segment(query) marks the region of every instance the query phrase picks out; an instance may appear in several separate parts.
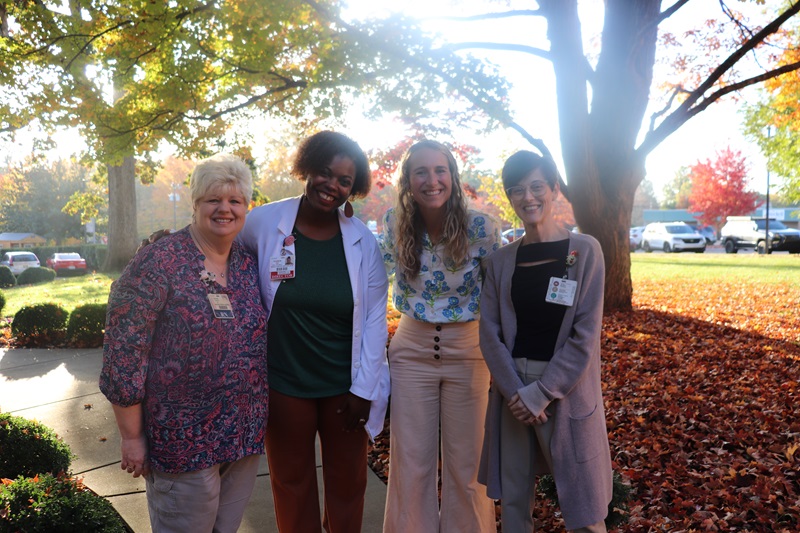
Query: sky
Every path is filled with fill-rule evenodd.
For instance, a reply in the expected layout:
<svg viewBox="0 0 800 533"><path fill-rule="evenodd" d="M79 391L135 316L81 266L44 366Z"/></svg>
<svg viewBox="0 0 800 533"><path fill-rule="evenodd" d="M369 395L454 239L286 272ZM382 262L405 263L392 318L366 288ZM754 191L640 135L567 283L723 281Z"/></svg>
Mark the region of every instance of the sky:
<svg viewBox="0 0 800 533"><path fill-rule="evenodd" d="M746 140L740 132L741 118L737 110L747 101L756 101L756 90L746 90L743 100L717 102L684 125L651 153L647 160L647 177L658 196L682 166L689 166L702 159L713 158L716 151L728 146L742 151L749 159L754 190L766 189L766 165L756 146ZM443 33L448 42L475 41L516 42L547 49L548 45L545 35L546 27L543 20L529 17L514 21L508 19L492 22L456 23L437 18L453 14L453 4L446 0L406 0L399 2L384 0L350 0L344 14L346 18L382 17L399 8L407 15L425 17L425 28ZM474 54L483 56L495 64L512 85L510 98L515 118L530 134L543 139L561 166L553 71L546 61L522 54L509 52L482 52L474 50ZM500 169L504 157L519 149L531 149L530 145L517 132L500 129L487 136L464 130L454 132L458 141L478 147L484 160L483 167ZM405 132L401 126L390 119L381 121L367 120L356 107L347 118L342 129L360 143L364 149L386 148L401 140ZM694 0L668 21L671 28L692 28L706 18L716 17L719 13L719 2L710 0ZM602 0L584 0L579 2L586 50L591 49L602 29ZM72 132L61 132L52 137L58 147L55 153L59 156L69 155L83 148ZM0 143L0 157L30 153L30 142L23 133L16 143ZM459 0L457 14L475 14L483 12L481 0ZM509 0L510 6L528 9L535 7L535 1ZM259 136L255 140L254 153L259 154ZM269 132L263 132L260 141L264 141ZM732 2L737 8L749 5ZM497 10L505 9L499 0ZM757 17L757 10L750 14Z"/></svg>
<svg viewBox="0 0 800 533"><path fill-rule="evenodd" d="M749 159L754 190L766 189L766 164L757 146L745 139L740 130L741 118L738 111L745 102L756 102L756 90L745 90L738 102L726 100L715 103L685 124L652 152L647 158L647 179L653 184L656 194L660 196L665 185L671 181L680 168L714 156L716 151L728 146L740 150ZM475 55L481 54L499 67L501 73L513 84L511 99L516 120L531 134L543 139L561 166L554 78L550 64L544 60L514 52L483 52L472 50ZM350 15L362 18L386 16L394 7L401 5L405 14L429 18L426 28L443 33L449 42L471 41L515 42L547 49L549 45L545 37L546 26L543 20L527 17L512 23L508 20L475 23L451 22L435 18L452 15L453 8L449 2L440 0L407 0L402 3L371 0L350 0ZM517 133L509 130L497 132L489 138L472 136L472 132L462 132L466 141L480 148L489 166L502 167L502 157L518 149L531 149L530 145ZM720 16L719 2L709 0L693 0L661 26L675 32L696 27L703 20ZM585 50L590 50L599 39L603 22L603 2L599 0L579 0ZM458 15L482 14L481 1L460 0L458 4ZM369 139L380 138L381 133L393 131L386 127L374 127L364 124ZM762 8L733 1L737 9L748 9L748 16L757 18ZM536 3L528 0L509 0L512 7L522 9L534 8ZM497 10L503 10L503 2L498 2ZM670 5L671 1L665 0L663 5ZM653 112L650 108L645 119Z"/></svg>

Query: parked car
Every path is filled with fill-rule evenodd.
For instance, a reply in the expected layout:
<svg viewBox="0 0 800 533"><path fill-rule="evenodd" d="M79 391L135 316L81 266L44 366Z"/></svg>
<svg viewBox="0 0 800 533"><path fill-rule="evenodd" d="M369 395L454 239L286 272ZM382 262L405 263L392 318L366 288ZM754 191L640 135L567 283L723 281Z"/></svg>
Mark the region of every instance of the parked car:
<svg viewBox="0 0 800 533"><path fill-rule="evenodd" d="M85 274L87 271L86 261L77 253L54 253L46 261L47 266L55 271L57 276L62 276L67 273Z"/></svg>
<svg viewBox="0 0 800 533"><path fill-rule="evenodd" d="M502 232L501 237L506 240L505 244L509 243L523 236L525 231L524 228L512 228Z"/></svg>
<svg viewBox="0 0 800 533"><path fill-rule="evenodd" d="M704 236L707 245L713 245L717 239L716 232L713 226L704 225L706 226L700 226L697 228L698 232Z"/></svg>
<svg viewBox="0 0 800 533"><path fill-rule="evenodd" d="M683 222L659 223L648 224L642 234L642 249L646 252L650 252L655 249L662 249L665 253L687 251L693 251L697 253L704 253L706 246L706 239L692 227Z"/></svg>
<svg viewBox="0 0 800 533"><path fill-rule="evenodd" d="M15 251L4 252L0 265L4 265L9 267L14 275L17 276L29 267L39 267L40 263L38 257L33 252Z"/></svg>
<svg viewBox="0 0 800 533"><path fill-rule="evenodd" d="M743 248L753 248L763 254L766 250L767 235L766 233L767 219L744 216L728 216L726 224L720 229L720 237L727 253L734 253ZM779 221L769 218L769 237L772 251L788 251L793 254L800 253L800 231L787 227Z"/></svg>
<svg viewBox="0 0 800 533"><path fill-rule="evenodd" d="M642 235L644 228L643 226L639 226L635 227L631 227L629 231L630 250L633 251L641 247L642 239Z"/></svg>

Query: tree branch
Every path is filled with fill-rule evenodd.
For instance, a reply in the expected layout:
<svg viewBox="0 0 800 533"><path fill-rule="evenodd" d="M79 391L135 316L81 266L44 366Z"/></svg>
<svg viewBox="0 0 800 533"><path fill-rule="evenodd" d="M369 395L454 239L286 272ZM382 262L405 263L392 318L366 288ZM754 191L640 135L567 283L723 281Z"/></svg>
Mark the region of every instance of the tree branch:
<svg viewBox="0 0 800 533"><path fill-rule="evenodd" d="M726 95L744 88L782 75L791 72L800 70L800 62L795 62L756 76L726 86L714 92L695 106L688 108L680 108L668 116L656 129L649 132L637 150L642 156L647 155L665 139L690 119L704 110L711 104Z"/></svg>
<svg viewBox="0 0 800 533"><path fill-rule="evenodd" d="M654 24L659 25L674 14L680 9L686 5L690 0L678 0L671 6L665 10L654 20Z"/></svg>
<svg viewBox="0 0 800 533"><path fill-rule="evenodd" d="M675 87L666 104L662 109L656 112L651 115L650 125L648 133L654 131L655 127L655 121L661 116L667 113L672 106L673 103L678 94L682 94L689 93L689 91L680 86Z"/></svg>
<svg viewBox="0 0 800 533"><path fill-rule="evenodd" d="M690 118L704 109L709 104L720 97L733 91L728 87L735 86L739 89L780 75L797 69L788 65L752 78L739 82L721 89L703 100L702 106L696 105L721 77L741 60L748 53L779 29L783 23L800 12L800 1L795 1L787 10L777 17L730 55L694 90L690 92L688 98L655 129L649 132L637 150L644 156L650 152L667 137ZM704 103L713 97L710 102ZM701 109L694 110L695 106Z"/></svg>
<svg viewBox="0 0 800 533"><path fill-rule="evenodd" d="M457 22L466 22L490 20L505 18L510 18L520 16L541 16L541 10L535 9L537 10L512 10L503 12L483 13L485 14L466 16L452 16L430 17L430 19L437 20L447 20Z"/></svg>
<svg viewBox="0 0 800 533"><path fill-rule="evenodd" d="M507 43L475 42L463 42L443 45L440 49L446 49L452 51L456 51L466 49L482 49L502 51L509 51L525 53L549 60L551 59L549 51L530 46Z"/></svg>
<svg viewBox="0 0 800 533"><path fill-rule="evenodd" d="M736 65L741 58L760 44L769 36L776 32L784 22L800 12L800 1L796 1L783 13L765 27L724 60L709 76L699 87L690 93L690 96L683 105L685 109L689 108L705 94L722 76L726 72Z"/></svg>
<svg viewBox="0 0 800 533"><path fill-rule="evenodd" d="M133 23L131 20L125 20L127 21L122 21L106 29L95 35L87 36L89 38L77 52L68 62L65 67L65 71L69 72L73 63L80 57L93 42L108 33L116 30Z"/></svg>

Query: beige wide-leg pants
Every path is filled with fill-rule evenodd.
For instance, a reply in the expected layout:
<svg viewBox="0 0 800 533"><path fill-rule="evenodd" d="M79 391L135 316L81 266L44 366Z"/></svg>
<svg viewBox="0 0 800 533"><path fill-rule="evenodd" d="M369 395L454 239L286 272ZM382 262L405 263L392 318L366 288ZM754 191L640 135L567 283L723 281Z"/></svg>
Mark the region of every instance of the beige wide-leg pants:
<svg viewBox="0 0 800 533"><path fill-rule="evenodd" d="M384 529L386 533L492 533L496 531L494 504L476 479L483 437L484 421L488 399L489 373L479 349L477 322L444 324L426 324L403 315L389 349L389 358L392 383L390 442L390 467ZM441 508L437 493L437 473L441 428L442 470Z"/></svg>

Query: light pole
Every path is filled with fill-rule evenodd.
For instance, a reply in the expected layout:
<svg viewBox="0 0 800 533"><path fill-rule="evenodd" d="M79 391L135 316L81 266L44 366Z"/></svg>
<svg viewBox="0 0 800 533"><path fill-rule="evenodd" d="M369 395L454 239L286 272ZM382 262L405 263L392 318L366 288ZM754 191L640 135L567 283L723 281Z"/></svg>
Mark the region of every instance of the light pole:
<svg viewBox="0 0 800 533"><path fill-rule="evenodd" d="M765 218L765 254L771 254L771 240L769 232L769 228L770 190L770 175L769 162L767 162L767 170L766 174L767 180L766 199ZM768 125L767 130L767 135L768 143L771 136L771 126Z"/></svg>
<svg viewBox="0 0 800 533"><path fill-rule="evenodd" d="M180 197L177 191L180 187L180 185L173 182L171 185L172 191L168 196L173 205L173 230L177 230L177 202L180 201Z"/></svg>

